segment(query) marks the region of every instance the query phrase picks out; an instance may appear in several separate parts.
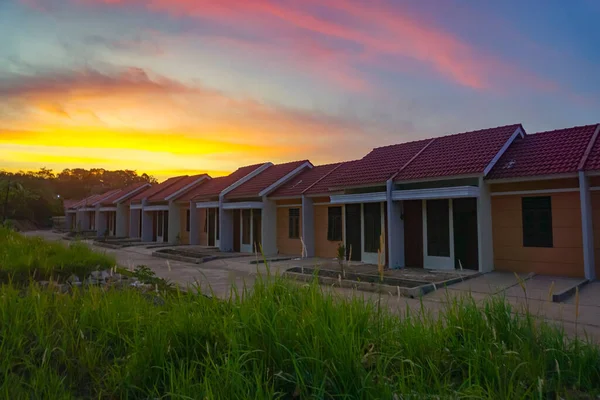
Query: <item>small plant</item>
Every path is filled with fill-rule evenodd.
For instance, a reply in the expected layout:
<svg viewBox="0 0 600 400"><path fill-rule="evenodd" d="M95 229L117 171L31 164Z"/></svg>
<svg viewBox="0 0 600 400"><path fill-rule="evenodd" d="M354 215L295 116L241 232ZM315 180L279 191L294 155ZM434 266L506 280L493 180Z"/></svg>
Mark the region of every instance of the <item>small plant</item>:
<svg viewBox="0 0 600 400"><path fill-rule="evenodd" d="M152 269L145 265L137 265L132 272L132 276L138 279L141 283L155 285L158 289L163 290L169 290L173 289L174 285L169 281L159 277L156 274Z"/></svg>
<svg viewBox="0 0 600 400"><path fill-rule="evenodd" d="M336 258L338 262L340 268L341 276L345 278L345 273L346 253L346 249L345 245L341 242L338 244L337 251L337 256Z"/></svg>

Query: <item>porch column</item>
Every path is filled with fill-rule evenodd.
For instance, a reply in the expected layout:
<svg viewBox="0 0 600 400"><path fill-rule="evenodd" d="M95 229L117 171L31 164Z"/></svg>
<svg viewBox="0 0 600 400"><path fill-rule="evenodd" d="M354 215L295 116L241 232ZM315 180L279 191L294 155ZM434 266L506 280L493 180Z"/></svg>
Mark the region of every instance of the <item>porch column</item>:
<svg viewBox="0 0 600 400"><path fill-rule="evenodd" d="M147 211L142 208L142 236L141 238L142 242L153 242L153 223L152 212Z"/></svg>
<svg viewBox="0 0 600 400"><path fill-rule="evenodd" d="M262 222L262 249L265 256L276 255L278 251L277 248L277 210L275 202L263 197Z"/></svg>
<svg viewBox="0 0 600 400"><path fill-rule="evenodd" d="M403 201L392 201L393 181L388 179L387 184L386 198L387 210L387 218L388 236L386 240L386 249L389 255L389 267L394 269L399 268L405 268L404 231L403 208Z"/></svg>
<svg viewBox="0 0 600 400"><path fill-rule="evenodd" d="M219 207L217 211L219 214L219 247L220 251L233 251L233 210L224 210L223 207L224 200L220 195L219 202Z"/></svg>
<svg viewBox="0 0 600 400"><path fill-rule="evenodd" d="M314 235L315 237L314 218L314 203L313 199L302 195L302 239L304 243L306 253L305 256L308 257L315 257L315 242Z"/></svg>
<svg viewBox="0 0 600 400"><path fill-rule="evenodd" d="M584 270L585 278L589 280L593 280L596 278L595 269L595 262L593 228L592 216L591 193L589 187L589 181L587 176L586 178L584 171L579 171L579 182L582 229L584 264Z"/></svg>
<svg viewBox="0 0 600 400"><path fill-rule="evenodd" d="M195 202L191 201L189 205L190 213L190 220L189 245L200 245L200 230L202 228L198 222L199 218L198 217L199 213L197 208Z"/></svg>
<svg viewBox="0 0 600 400"><path fill-rule="evenodd" d="M116 217L116 228L115 233L116 237L124 237L128 236L129 207L123 203L117 204Z"/></svg>
<svg viewBox="0 0 600 400"><path fill-rule="evenodd" d="M134 238L140 237L139 236L139 232L140 232L139 228L142 221L140 219L140 210L138 209L131 209L130 207L129 212L129 237Z"/></svg>
<svg viewBox="0 0 600 400"><path fill-rule="evenodd" d="M494 268L493 242L492 227L492 219L491 196L489 185L480 176L479 181L479 185L480 193L477 199L477 216L478 238L478 254L479 272L491 272Z"/></svg>
<svg viewBox="0 0 600 400"><path fill-rule="evenodd" d="M98 210L95 210L95 220L96 236L99 238L104 236L106 229L107 231L106 217L106 213Z"/></svg>
<svg viewBox="0 0 600 400"><path fill-rule="evenodd" d="M181 240L181 226L180 219L181 207L177 204L172 201L169 203L168 226L168 231L169 243L174 244L178 244Z"/></svg>

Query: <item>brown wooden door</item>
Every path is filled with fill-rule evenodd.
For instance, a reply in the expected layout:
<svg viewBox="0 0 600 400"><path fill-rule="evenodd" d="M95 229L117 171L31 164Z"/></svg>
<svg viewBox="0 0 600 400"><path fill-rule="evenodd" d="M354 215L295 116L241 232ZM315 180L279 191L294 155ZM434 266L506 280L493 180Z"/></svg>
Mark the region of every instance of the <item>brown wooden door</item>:
<svg viewBox="0 0 600 400"><path fill-rule="evenodd" d="M416 267L423 268L423 227L422 204L422 200L406 200L404 203L403 217L404 215L404 235L405 257L405 267Z"/></svg>
<svg viewBox="0 0 600 400"><path fill-rule="evenodd" d="M475 198L453 199L453 217L454 239L455 268L460 268L460 264L465 269L469 269L478 270L478 240L477 217L477 202Z"/></svg>

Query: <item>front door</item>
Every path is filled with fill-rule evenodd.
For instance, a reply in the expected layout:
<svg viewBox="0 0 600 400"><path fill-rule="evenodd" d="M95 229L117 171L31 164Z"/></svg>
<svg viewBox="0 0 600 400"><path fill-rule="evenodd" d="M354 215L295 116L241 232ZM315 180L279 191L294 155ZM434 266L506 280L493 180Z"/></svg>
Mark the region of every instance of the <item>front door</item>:
<svg viewBox="0 0 600 400"><path fill-rule="evenodd" d="M233 210L233 251L235 252L239 252L241 251L240 242L241 238L240 236L241 232L240 231L241 226L240 225L240 210L236 209L237 210Z"/></svg>
<svg viewBox="0 0 600 400"><path fill-rule="evenodd" d="M252 210L248 209L242 209L241 212L240 224L241 238L241 244L240 248L241 252L252 253L253 249L252 242Z"/></svg>
<svg viewBox="0 0 600 400"><path fill-rule="evenodd" d="M259 253L263 252L262 251L262 209L252 209L252 230L253 246L253 250Z"/></svg>
<svg viewBox="0 0 600 400"><path fill-rule="evenodd" d="M168 242L168 211L161 211L156 211L156 219L155 217L156 225L156 242Z"/></svg>
<svg viewBox="0 0 600 400"><path fill-rule="evenodd" d="M453 217L454 239L455 268L471 269L475 270L479 270L478 259L478 239L477 216L477 200L474 198L453 199Z"/></svg>
<svg viewBox="0 0 600 400"><path fill-rule="evenodd" d="M348 204L345 206L346 212L345 218L346 244L345 242L346 250L346 257L349 258L353 261L361 261L361 251L362 247L361 242L361 204Z"/></svg>
<svg viewBox="0 0 600 400"><path fill-rule="evenodd" d="M208 246L213 247L215 246L215 234L216 228L215 230L216 222L216 213L214 208L208 208L210 209L206 209L207 215L207 228L208 242Z"/></svg>
<svg viewBox="0 0 600 400"><path fill-rule="evenodd" d="M421 200L405 200L403 203L404 235L405 267L416 267L423 268L423 204Z"/></svg>
<svg viewBox="0 0 600 400"><path fill-rule="evenodd" d="M426 268L449 269L454 269L454 249L453 242L452 201L447 199L438 199L434 200L423 200L424 204L423 221L424 265Z"/></svg>
<svg viewBox="0 0 600 400"><path fill-rule="evenodd" d="M380 245L382 230L382 211L381 213L382 203L365 203L363 206L363 218L364 222L363 227L363 231L364 243L362 261L374 264L378 264L378 255L381 245Z"/></svg>

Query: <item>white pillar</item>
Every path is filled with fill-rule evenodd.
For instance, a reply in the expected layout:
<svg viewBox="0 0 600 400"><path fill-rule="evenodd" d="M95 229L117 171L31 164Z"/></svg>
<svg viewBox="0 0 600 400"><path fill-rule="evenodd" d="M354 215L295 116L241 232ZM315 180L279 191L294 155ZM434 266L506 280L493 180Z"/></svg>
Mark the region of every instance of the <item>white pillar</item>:
<svg viewBox="0 0 600 400"><path fill-rule="evenodd" d="M582 233L583 244L584 266L585 279L592 280L596 279L595 268L595 263L594 244L592 214L591 195L588 178L585 175L584 171L579 171L579 177L580 199L581 211Z"/></svg>
<svg viewBox="0 0 600 400"><path fill-rule="evenodd" d="M141 238L142 242L153 242L153 216L151 211L147 211L142 208L142 236Z"/></svg>
<svg viewBox="0 0 600 400"><path fill-rule="evenodd" d="M97 209L95 212L95 220L96 236L100 238L100 237L104 237L107 228L106 219L106 213L102 212Z"/></svg>
<svg viewBox="0 0 600 400"><path fill-rule="evenodd" d="M315 257L315 242L314 238L315 234L314 223L314 204L313 199L302 195L302 239L306 248L306 257Z"/></svg>
<svg viewBox="0 0 600 400"><path fill-rule="evenodd" d="M116 217L116 222L115 237L124 237L128 236L128 231L127 226L128 228L129 214L129 206L123 203L117 204Z"/></svg>
<svg viewBox="0 0 600 400"><path fill-rule="evenodd" d="M393 180L387 181L386 193L387 215L387 221L388 236L386 239L386 249L389 253L389 267L394 269L399 268L405 268L404 231L403 208L403 201L392 201L393 184Z"/></svg>
<svg viewBox="0 0 600 400"><path fill-rule="evenodd" d="M181 206L171 201L169 204L168 225L168 235L169 243L174 244L180 242L181 238L181 220L180 216L181 212Z"/></svg>
<svg viewBox="0 0 600 400"><path fill-rule="evenodd" d="M134 209L130 208L129 211L129 237L133 238L137 238L140 237L140 225L142 222L140 216L140 209Z"/></svg>
<svg viewBox="0 0 600 400"><path fill-rule="evenodd" d="M190 209L190 220L189 225L190 223L189 241L190 245L200 245L200 230L203 229L198 222L199 212L196 206L195 202L191 201L189 205Z"/></svg>
<svg viewBox="0 0 600 400"><path fill-rule="evenodd" d="M492 229L492 219L491 196L489 185L481 178L479 178L479 184L480 194L477 200L477 213L478 235L478 254L479 272L489 272L494 270L493 238Z"/></svg>
<svg viewBox="0 0 600 400"><path fill-rule="evenodd" d="M263 198L263 207L261 215L262 221L262 249L265 256L269 256L276 255L278 251L277 248L277 210L275 202L267 199L265 195Z"/></svg>

